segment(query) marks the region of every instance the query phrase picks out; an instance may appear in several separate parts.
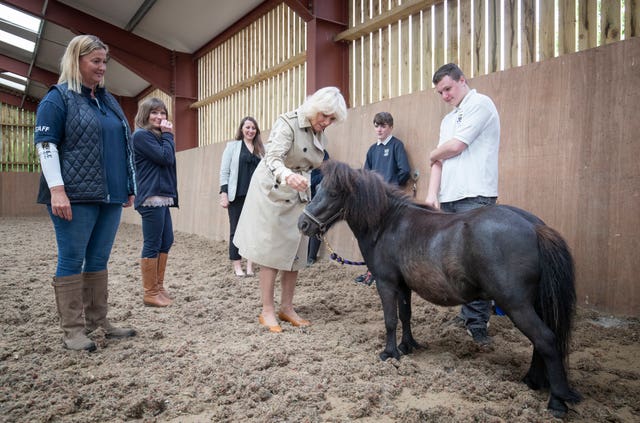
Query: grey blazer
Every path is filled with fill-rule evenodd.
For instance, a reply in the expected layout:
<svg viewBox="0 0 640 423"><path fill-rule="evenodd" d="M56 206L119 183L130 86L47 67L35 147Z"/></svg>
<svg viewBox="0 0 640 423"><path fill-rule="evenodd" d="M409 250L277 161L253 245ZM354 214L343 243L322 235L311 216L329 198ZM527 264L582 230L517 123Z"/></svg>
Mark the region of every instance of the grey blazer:
<svg viewBox="0 0 640 423"><path fill-rule="evenodd" d="M235 140L228 142L223 153L220 170L220 188L224 185L228 185L228 198L229 202L234 201L236 195L238 176L239 160L242 144L245 141L239 140Z"/></svg>

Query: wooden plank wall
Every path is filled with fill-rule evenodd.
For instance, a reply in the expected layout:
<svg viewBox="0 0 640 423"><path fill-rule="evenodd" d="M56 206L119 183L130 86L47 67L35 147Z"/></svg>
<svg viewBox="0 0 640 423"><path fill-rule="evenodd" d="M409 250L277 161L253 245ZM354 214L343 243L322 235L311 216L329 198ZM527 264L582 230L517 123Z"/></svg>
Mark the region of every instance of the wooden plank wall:
<svg viewBox="0 0 640 423"><path fill-rule="evenodd" d="M456 62L470 78L536 62L634 37L640 34L640 4L635 0L511 0L352 0L350 11L350 28L335 38L350 43L350 87L352 106L359 106L431 88L431 75L442 65L449 62Z"/></svg>
<svg viewBox="0 0 640 423"><path fill-rule="evenodd" d="M198 109L199 135L198 145L203 146L232 139L242 118L248 115L255 117L261 128L270 128L278 115L294 108L303 102L306 96L306 23L286 5L282 3L200 59L198 63L199 84L197 101L191 106Z"/></svg>
<svg viewBox="0 0 640 423"><path fill-rule="evenodd" d="M0 172L0 216L5 217L48 216L45 206L36 203L37 194L39 185L40 173L28 172ZM11 242L11 240L5 240L5 242Z"/></svg>
<svg viewBox="0 0 640 423"><path fill-rule="evenodd" d="M520 66L636 36L640 33L639 6L636 0L626 0L623 9L619 0L350 0L350 28L335 39L350 43L350 86L351 106L360 106L429 89L433 72L444 63L455 61L471 77ZM191 106L198 110L199 134L198 145L202 146L229 140L235 135L238 122L245 116L250 115L256 118L262 130L268 130L279 114L295 107L304 100L306 93L306 23L283 2L198 60L199 89L198 100Z"/></svg>
<svg viewBox="0 0 640 423"><path fill-rule="evenodd" d="M640 120L635 117L640 104L640 38L634 38L593 49L471 79L470 85L493 98L500 113L502 130L500 156L500 202L522 207L537 214L566 237L576 260L579 304L615 313L640 316L640 263L637 259L640 243L640 169L637 162L640 146L636 139L640 129ZM374 141L371 121L376 112L385 110L393 113L395 122L394 134L405 142L413 166L423 174L418 183L418 200L424 200L427 188L427 154L437 143L440 119L449 111L433 92L425 91L350 109L347 123L328 128L331 155L358 167L362 166L368 145ZM334 249L347 258L360 260L355 241L347 227L343 225L330 233L329 239ZM361 134L369 134L367 143Z"/></svg>
<svg viewBox="0 0 640 423"><path fill-rule="evenodd" d="M39 172L40 166L37 152L33 143L35 120L35 112L2 103L0 103L0 171L15 172Z"/></svg>
<svg viewBox="0 0 640 423"><path fill-rule="evenodd" d="M636 139L640 129L640 120L635 116L640 104L640 37L472 79L470 85L493 98L500 113L502 128L500 159L500 202L520 206L537 214L564 235L573 251L577 268L578 304L621 315L640 316L640 263L636 257L640 247L640 169L637 163L640 147ZM346 122L328 127L329 151L333 158L361 168L368 146L375 141L372 122L374 114L382 110L392 112L395 121L394 134L405 142L413 167L422 173L417 185L417 200L424 200L428 183L426 155L437 143L440 120L449 110L433 91L427 90L350 109ZM219 161L225 144L218 144L177 153L181 202L180 210L174 211L176 230L197 233L216 240L228 240L228 224L226 212L217 205ZM335 250L345 258L360 260L355 240L345 224L340 224L329 233L329 240ZM137 213L129 211L124 215L134 223L140 223Z"/></svg>

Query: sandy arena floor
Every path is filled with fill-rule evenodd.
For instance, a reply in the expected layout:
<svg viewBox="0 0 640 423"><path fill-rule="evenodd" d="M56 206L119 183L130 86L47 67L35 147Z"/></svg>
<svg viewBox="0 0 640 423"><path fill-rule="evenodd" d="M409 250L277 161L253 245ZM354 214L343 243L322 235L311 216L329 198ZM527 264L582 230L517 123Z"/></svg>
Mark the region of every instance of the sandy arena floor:
<svg viewBox="0 0 640 423"><path fill-rule="evenodd" d="M384 344L384 329L380 302L375 288L357 285L351 280L364 269L323 261L301 272L295 300L300 314L314 322L310 328L296 328L284 323L282 334L271 334L256 323L260 307L257 278L235 278L227 257L227 244L177 232L167 269L166 283L176 302L167 309L143 307L138 258L141 245L141 227L122 224L110 261L110 317L113 323L135 327L140 335L128 340L107 340L100 331L92 335L100 349L93 354L63 350L51 283L56 257L53 229L48 218L0 218L1 251L0 256L0 422L337 422L539 422L553 420L546 411L548 392L532 392L520 381L528 367L532 346L506 317L493 316L489 331L495 343L489 351L481 351L464 331L447 323L457 314L457 308L440 308L414 296L413 325L415 339L428 347L397 360L382 362L377 357ZM640 320L616 318L580 308L572 342L570 361L570 381L586 399L571 409L567 420L579 422L640 422Z"/></svg>

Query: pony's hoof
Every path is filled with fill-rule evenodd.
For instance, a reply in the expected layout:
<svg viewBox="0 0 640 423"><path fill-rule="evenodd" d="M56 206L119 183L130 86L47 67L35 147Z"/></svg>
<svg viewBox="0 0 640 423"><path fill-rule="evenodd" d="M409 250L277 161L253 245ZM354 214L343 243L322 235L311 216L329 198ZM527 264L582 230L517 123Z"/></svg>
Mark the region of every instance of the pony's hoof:
<svg viewBox="0 0 640 423"><path fill-rule="evenodd" d="M381 361L385 361L390 358L395 358L396 360L400 360L400 354L401 353L397 352L395 354L387 352L388 351L384 351L379 354L379 359L380 357Z"/></svg>
<svg viewBox="0 0 640 423"><path fill-rule="evenodd" d="M568 408L564 401L560 399L555 397L552 395L549 400L548 407L549 412L556 418L563 419L566 415L568 411Z"/></svg>
<svg viewBox="0 0 640 423"><path fill-rule="evenodd" d="M404 355L407 355L411 353L415 350L422 348L422 346L414 340L410 340L412 341L404 342L400 343L398 346L399 351Z"/></svg>

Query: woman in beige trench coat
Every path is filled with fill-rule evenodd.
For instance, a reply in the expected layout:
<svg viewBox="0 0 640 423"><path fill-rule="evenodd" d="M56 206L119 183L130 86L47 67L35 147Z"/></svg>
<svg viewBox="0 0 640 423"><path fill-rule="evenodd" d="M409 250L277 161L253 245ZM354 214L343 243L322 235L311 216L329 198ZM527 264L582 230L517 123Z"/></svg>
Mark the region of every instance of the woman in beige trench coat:
<svg viewBox="0 0 640 423"><path fill-rule="evenodd" d="M274 301L274 289L277 273L281 270L281 302L277 317L296 326L308 326L310 322L300 317L293 308L293 297L299 269L305 265L308 240L298 231L297 222L306 202L310 201L310 172L322 164L326 142L324 129L336 121L343 121L346 117L346 104L339 90L334 87L325 87L310 96L297 110L281 115L274 124L270 134L265 156L254 172L233 241L239 249L240 255L260 265L259 279L262 304L262 310L258 322L273 332L283 331L276 317Z"/></svg>

